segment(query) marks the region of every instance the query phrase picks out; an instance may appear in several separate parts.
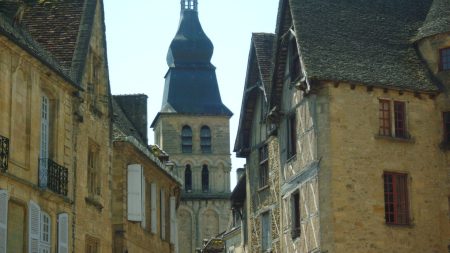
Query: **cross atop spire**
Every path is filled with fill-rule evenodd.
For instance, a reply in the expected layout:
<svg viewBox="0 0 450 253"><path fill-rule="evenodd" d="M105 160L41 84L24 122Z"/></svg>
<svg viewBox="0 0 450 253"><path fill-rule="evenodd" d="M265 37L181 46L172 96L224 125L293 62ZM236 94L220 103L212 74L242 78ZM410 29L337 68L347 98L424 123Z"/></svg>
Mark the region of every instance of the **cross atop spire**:
<svg viewBox="0 0 450 253"><path fill-rule="evenodd" d="M198 11L198 1L196 0L181 0L181 11L188 10Z"/></svg>

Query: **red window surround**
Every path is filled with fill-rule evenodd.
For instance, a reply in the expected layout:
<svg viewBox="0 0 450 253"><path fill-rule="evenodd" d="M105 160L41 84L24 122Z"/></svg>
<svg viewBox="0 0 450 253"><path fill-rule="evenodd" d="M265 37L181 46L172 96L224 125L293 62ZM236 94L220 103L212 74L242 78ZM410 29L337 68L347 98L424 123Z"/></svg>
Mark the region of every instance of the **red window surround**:
<svg viewBox="0 0 450 253"><path fill-rule="evenodd" d="M450 70L450 47L446 47L448 48L443 48L439 50L439 70L442 71Z"/></svg>
<svg viewBox="0 0 450 253"><path fill-rule="evenodd" d="M388 100L384 100L380 99L379 102L379 135L386 136L391 136L391 126L390 107L390 101Z"/></svg>
<svg viewBox="0 0 450 253"><path fill-rule="evenodd" d="M386 172L385 171L384 175L384 191L385 213L385 219L387 224L400 225L408 225L410 222L409 211L408 188L407 183L408 185L407 174L402 173Z"/></svg>

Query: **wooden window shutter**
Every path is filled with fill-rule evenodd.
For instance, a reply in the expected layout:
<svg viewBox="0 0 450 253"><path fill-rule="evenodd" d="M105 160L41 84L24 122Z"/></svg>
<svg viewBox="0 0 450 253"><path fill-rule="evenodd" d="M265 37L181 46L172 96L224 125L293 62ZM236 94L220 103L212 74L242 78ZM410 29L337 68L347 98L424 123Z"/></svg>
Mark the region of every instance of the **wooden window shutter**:
<svg viewBox="0 0 450 253"><path fill-rule="evenodd" d="M40 212L40 208L37 204L30 200L29 205L29 228L28 226L29 232L29 253L41 253L39 252L40 232L40 220L41 216Z"/></svg>
<svg viewBox="0 0 450 253"><path fill-rule="evenodd" d="M41 212L40 232L40 243L39 248L40 248L39 252L42 253L50 253L51 237L51 219L49 215L43 212Z"/></svg>
<svg viewBox="0 0 450 253"><path fill-rule="evenodd" d="M68 217L68 213L62 213L58 215L58 253L68 253L69 245L68 239L69 235Z"/></svg>
<svg viewBox="0 0 450 253"><path fill-rule="evenodd" d="M142 181L142 166L139 164L128 165L128 178L127 182L128 188L127 200L128 220L133 221L143 221L142 208L142 185L141 187Z"/></svg>
<svg viewBox="0 0 450 253"><path fill-rule="evenodd" d="M142 218L141 227L145 229L146 227L146 201L145 203L146 195L146 191L145 187L146 185L145 178L142 173L141 182L141 208Z"/></svg>
<svg viewBox="0 0 450 253"><path fill-rule="evenodd" d="M166 239L166 219L165 197L165 193L164 189L161 189L160 196L160 202L161 206L160 209L161 217L160 215L161 221L161 239L164 240Z"/></svg>
<svg viewBox="0 0 450 253"><path fill-rule="evenodd" d="M173 196L171 196L170 199L170 243L175 244L176 222L176 198Z"/></svg>
<svg viewBox="0 0 450 253"><path fill-rule="evenodd" d="M7 234L8 208L8 201L9 197L7 191L5 190L0 190L0 253L7 253Z"/></svg>
<svg viewBox="0 0 450 253"><path fill-rule="evenodd" d="M156 200L157 194L156 195L157 190L156 183L152 183L151 186L151 232L155 234L157 233L157 198Z"/></svg>

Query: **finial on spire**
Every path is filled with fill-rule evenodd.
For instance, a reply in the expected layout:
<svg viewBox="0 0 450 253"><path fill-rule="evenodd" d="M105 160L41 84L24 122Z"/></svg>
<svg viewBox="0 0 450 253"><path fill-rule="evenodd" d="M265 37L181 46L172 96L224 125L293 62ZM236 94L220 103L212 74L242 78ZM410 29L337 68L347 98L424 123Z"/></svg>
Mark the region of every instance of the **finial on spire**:
<svg viewBox="0 0 450 253"><path fill-rule="evenodd" d="M182 11L187 10L191 10L198 11L198 1L196 0L181 0L181 9Z"/></svg>

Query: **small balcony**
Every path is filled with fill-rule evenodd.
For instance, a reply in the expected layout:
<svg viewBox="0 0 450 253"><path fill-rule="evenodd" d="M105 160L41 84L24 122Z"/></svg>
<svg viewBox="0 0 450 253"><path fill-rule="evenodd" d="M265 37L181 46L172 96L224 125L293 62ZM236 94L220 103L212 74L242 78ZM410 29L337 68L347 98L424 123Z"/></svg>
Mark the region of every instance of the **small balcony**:
<svg viewBox="0 0 450 253"><path fill-rule="evenodd" d="M44 189L48 189L60 195L67 196L68 190L68 169L58 164L50 159L39 159L39 187Z"/></svg>
<svg viewBox="0 0 450 253"><path fill-rule="evenodd" d="M2 172L6 172L8 168L9 150L9 139L5 137L0 135L0 171Z"/></svg>

